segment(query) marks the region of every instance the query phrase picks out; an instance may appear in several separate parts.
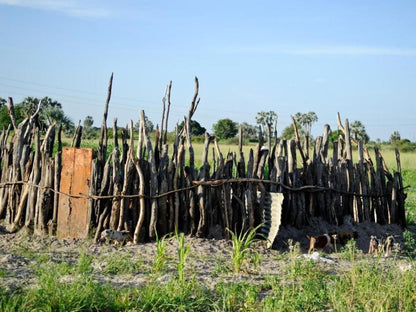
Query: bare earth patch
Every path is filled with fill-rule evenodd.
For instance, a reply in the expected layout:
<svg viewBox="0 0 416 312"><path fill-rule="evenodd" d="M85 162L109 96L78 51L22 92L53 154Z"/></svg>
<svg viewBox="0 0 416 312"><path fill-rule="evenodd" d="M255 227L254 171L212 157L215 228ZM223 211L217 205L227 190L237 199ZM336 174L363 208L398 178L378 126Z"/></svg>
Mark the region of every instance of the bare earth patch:
<svg viewBox="0 0 416 312"><path fill-rule="evenodd" d="M128 243L124 246L104 244L94 244L91 240L69 239L58 239L54 237L44 237L28 236L21 232L14 234L8 233L0 226L0 281L7 291L19 288L36 287L38 277L36 273L39 268L40 263L48 265L58 265L79 266L81 261L89 260L93 278L100 283L110 284L116 287L139 287L152 279L163 283L177 277L177 242L175 238L168 240L166 247L167 260L165 269L160 272L156 273L153 268L156 257L157 251L155 242L134 245ZM192 245L185 266L187 280L195 278L202 286L211 289L219 282L233 283L238 282L246 282L260 284L283 270L288 261L288 257L283 254L287 252L289 239L300 243L300 253L306 253L308 246L307 234L312 235L343 230L352 230L358 233L356 244L357 248L365 253L368 249L369 239L372 234L381 237L387 235L394 235L399 243L403 242L402 229L395 225L382 225L368 223L342 226L338 228L317 221L316 225L300 230L290 227L281 227L278 237L275 241L273 250L265 249L265 241L259 241L254 244L254 249L259 253L258 264L254 258L246 267L245 272L238 274L232 273L230 256L232 247L231 241L222 239L200 239L186 236L186 244ZM329 272L335 272L348 269L349 264L347 260L343 260L337 253L331 253L323 256L333 261L327 262L321 261ZM68 270L68 274L63 274L59 277L62 281L71 282L75 273ZM401 264L406 268L406 260Z"/></svg>

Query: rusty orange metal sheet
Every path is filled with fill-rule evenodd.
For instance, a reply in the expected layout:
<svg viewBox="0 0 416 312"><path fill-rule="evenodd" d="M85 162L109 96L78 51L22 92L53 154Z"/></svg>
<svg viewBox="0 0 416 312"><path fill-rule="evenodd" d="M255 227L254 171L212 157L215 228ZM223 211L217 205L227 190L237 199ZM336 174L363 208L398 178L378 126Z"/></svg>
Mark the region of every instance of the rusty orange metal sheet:
<svg viewBox="0 0 416 312"><path fill-rule="evenodd" d="M93 153L93 149L65 147L63 148L62 167L60 187L61 192L73 195L85 195L89 194ZM59 199L57 222L57 237L62 238L66 237L81 238L87 238L89 212L88 210L89 202L88 198L76 198L60 194Z"/></svg>

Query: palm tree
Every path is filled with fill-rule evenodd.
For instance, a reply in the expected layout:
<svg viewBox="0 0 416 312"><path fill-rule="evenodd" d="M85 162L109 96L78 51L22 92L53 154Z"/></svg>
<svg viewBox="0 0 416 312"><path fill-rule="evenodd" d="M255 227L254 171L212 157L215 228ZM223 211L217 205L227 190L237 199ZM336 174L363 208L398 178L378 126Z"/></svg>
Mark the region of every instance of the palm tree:
<svg viewBox="0 0 416 312"><path fill-rule="evenodd" d="M268 145L270 151L271 143L271 135L273 128L273 124L276 122L277 118L277 114L273 111L266 112L262 111L257 113L256 122L263 127L267 127L267 131Z"/></svg>
<svg viewBox="0 0 416 312"><path fill-rule="evenodd" d="M352 135L353 138L357 141L361 140L362 141L365 143L367 143L369 141L369 137L367 133L366 132L365 127L361 121L353 121L350 125L350 131Z"/></svg>
<svg viewBox="0 0 416 312"><path fill-rule="evenodd" d="M295 120L303 127L305 131L306 151L307 156L309 156L309 141L311 130L312 124L318 121L318 117L316 113L311 111L309 113L303 114L299 112L295 114Z"/></svg>

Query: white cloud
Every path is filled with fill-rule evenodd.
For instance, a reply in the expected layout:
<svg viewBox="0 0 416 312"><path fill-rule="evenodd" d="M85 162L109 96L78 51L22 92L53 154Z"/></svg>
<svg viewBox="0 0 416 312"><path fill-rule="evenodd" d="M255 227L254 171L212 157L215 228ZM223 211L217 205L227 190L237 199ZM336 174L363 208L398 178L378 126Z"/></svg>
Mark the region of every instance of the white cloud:
<svg viewBox="0 0 416 312"><path fill-rule="evenodd" d="M72 0L0 0L0 4L12 6L16 6L29 8L36 9L52 11L63 13L70 16L86 18L101 18L110 16L110 10L96 6L88 6L86 1Z"/></svg>

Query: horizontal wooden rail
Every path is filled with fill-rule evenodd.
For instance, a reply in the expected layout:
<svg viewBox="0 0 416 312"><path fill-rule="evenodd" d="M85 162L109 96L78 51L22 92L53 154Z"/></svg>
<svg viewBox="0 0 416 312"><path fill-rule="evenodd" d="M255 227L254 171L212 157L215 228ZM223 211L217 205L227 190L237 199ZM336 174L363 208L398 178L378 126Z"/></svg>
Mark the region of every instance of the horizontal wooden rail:
<svg viewBox="0 0 416 312"><path fill-rule="evenodd" d="M192 186L173 190L152 196L137 194L128 194L110 195L102 196L82 194L72 194L56 190L50 187L46 187L39 185L37 185L27 181L6 182L0 183L0 188L4 188L13 185L26 185L37 188L51 191L59 195L68 196L72 198L81 198L97 200L108 199L114 199L118 200L124 198L130 199L135 198L158 199L173 194L193 189L199 186L218 187L225 184L240 183L261 183L278 185L287 190L293 192L330 192L359 197L376 198L380 198L392 195L389 193L385 193L380 195L364 194L353 192L342 191L331 188L313 185L307 185L297 188L288 186L280 182L269 180L250 178L234 178L232 179L221 179L206 181L192 181ZM410 187L409 185L398 190L402 191Z"/></svg>

